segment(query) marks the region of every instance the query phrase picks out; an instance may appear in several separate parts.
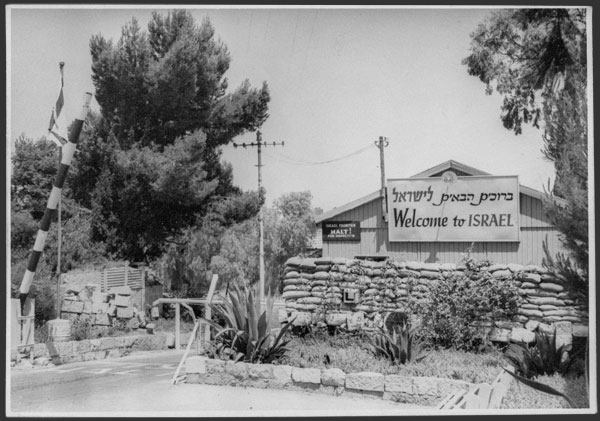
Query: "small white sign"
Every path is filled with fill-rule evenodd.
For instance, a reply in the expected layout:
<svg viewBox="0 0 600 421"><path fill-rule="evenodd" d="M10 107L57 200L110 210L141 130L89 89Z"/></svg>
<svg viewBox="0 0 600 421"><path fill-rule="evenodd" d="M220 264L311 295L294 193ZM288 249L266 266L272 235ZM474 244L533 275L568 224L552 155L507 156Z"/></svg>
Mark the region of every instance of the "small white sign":
<svg viewBox="0 0 600 421"><path fill-rule="evenodd" d="M517 176L470 176L466 177L444 178L438 177L388 180L387 187L389 241L396 242L447 242L480 241L486 242L501 241L519 241L519 185Z"/></svg>

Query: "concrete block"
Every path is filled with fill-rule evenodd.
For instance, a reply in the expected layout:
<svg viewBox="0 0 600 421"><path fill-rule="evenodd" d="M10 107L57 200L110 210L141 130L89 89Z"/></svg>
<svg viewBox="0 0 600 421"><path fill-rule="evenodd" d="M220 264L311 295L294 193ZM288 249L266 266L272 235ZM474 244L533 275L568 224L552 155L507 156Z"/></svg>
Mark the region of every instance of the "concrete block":
<svg viewBox="0 0 600 421"><path fill-rule="evenodd" d="M129 305L130 297L127 295L117 295L115 296L114 305L121 308L122 307L128 307Z"/></svg>
<svg viewBox="0 0 600 421"><path fill-rule="evenodd" d="M526 329L530 331L535 331L538 327L540 323L539 321L529 320L525 325L525 329Z"/></svg>
<svg viewBox="0 0 600 421"><path fill-rule="evenodd" d="M222 360L212 359L207 359L206 362L206 370L208 374L223 374L225 371L225 366L226 362Z"/></svg>
<svg viewBox="0 0 600 421"><path fill-rule="evenodd" d="M112 348L114 349L109 349L107 353L106 358L118 358L122 356L123 356L123 352L121 349L117 348Z"/></svg>
<svg viewBox="0 0 600 421"><path fill-rule="evenodd" d="M90 350L93 351L97 351L101 349L101 345L102 343L101 339L91 339L90 342Z"/></svg>
<svg viewBox="0 0 600 421"><path fill-rule="evenodd" d="M347 313L347 328L349 331L353 331L358 330L362 328L364 324L365 316L364 312L360 311L356 311L358 312L351 313Z"/></svg>
<svg viewBox="0 0 600 421"><path fill-rule="evenodd" d="M413 394L413 384L412 377L403 376L399 375L386 375L384 379L384 390L387 392Z"/></svg>
<svg viewBox="0 0 600 421"><path fill-rule="evenodd" d="M554 323L556 335L556 344L557 350L561 346L568 346L572 344L573 340L573 326L571 322L565 321L562 321Z"/></svg>
<svg viewBox="0 0 600 421"><path fill-rule="evenodd" d="M291 376L294 382L299 383L304 383L321 384L321 373L320 369L312 368L303 368L293 367L292 370Z"/></svg>
<svg viewBox="0 0 600 421"><path fill-rule="evenodd" d="M133 308L129 307L118 307L117 305L116 317L119 318L132 318L133 316Z"/></svg>
<svg viewBox="0 0 600 421"><path fill-rule="evenodd" d="M50 361L49 357L43 356L39 356L41 357L36 357L33 362L33 365L36 366L46 366L48 365Z"/></svg>
<svg viewBox="0 0 600 421"><path fill-rule="evenodd" d="M169 348L174 348L175 346L175 337L173 334L169 333L166 337L166 346Z"/></svg>
<svg viewBox="0 0 600 421"><path fill-rule="evenodd" d="M82 313L87 314L91 314L92 312L92 301L88 300L84 301L83 300L83 304Z"/></svg>
<svg viewBox="0 0 600 421"><path fill-rule="evenodd" d="M90 340L82 340L80 341L74 341L73 348L73 353L76 354L82 354L91 351L91 347Z"/></svg>
<svg viewBox="0 0 600 421"><path fill-rule="evenodd" d="M66 342L50 342L46 344L48 349L49 354L51 357L60 356L60 357L73 354L73 345L74 341L68 341Z"/></svg>
<svg viewBox="0 0 600 421"><path fill-rule="evenodd" d="M347 317L345 313L327 313L325 316L325 321L327 325L334 326L339 326L345 323L346 323Z"/></svg>
<svg viewBox="0 0 600 421"><path fill-rule="evenodd" d="M589 330L588 326L580 324L573 324L573 336L576 337L588 337L589 333Z"/></svg>
<svg viewBox="0 0 600 421"><path fill-rule="evenodd" d="M112 317L114 317L116 316L117 308L114 304L115 303L109 303L109 308L108 306L107 314Z"/></svg>
<svg viewBox="0 0 600 421"><path fill-rule="evenodd" d="M157 326L153 323L150 323L146 325L146 330L148 334L153 334L156 327Z"/></svg>
<svg viewBox="0 0 600 421"><path fill-rule="evenodd" d="M380 373L370 372L360 372L358 373L350 373L346 375L346 389L353 389L365 391L371 391L384 392L384 375Z"/></svg>
<svg viewBox="0 0 600 421"><path fill-rule="evenodd" d="M206 362L207 358L202 356L191 356L186 358L185 365L185 370L186 374L205 374L207 371L206 366Z"/></svg>
<svg viewBox="0 0 600 421"><path fill-rule="evenodd" d="M310 325L311 323L311 314L307 312L295 312L291 314L291 319L294 319L292 324L294 325L292 326L301 326Z"/></svg>
<svg viewBox="0 0 600 421"><path fill-rule="evenodd" d="M511 331L511 339L510 337L511 342L520 342L531 343L535 341L535 336L534 332L532 332L524 328L513 328Z"/></svg>
<svg viewBox="0 0 600 421"><path fill-rule="evenodd" d="M45 343L35 343L32 349L33 356L34 358L41 357L49 357L50 355L47 347Z"/></svg>
<svg viewBox="0 0 600 421"><path fill-rule="evenodd" d="M132 292L130 287L126 286L123 286L119 287L111 288L107 293L112 294L124 296L130 296Z"/></svg>
<svg viewBox="0 0 600 421"><path fill-rule="evenodd" d="M292 383L292 367L287 365L273 365L272 367L273 379L271 380L271 384L276 387L284 387Z"/></svg>
<svg viewBox="0 0 600 421"><path fill-rule="evenodd" d="M497 328L492 328L489 333L488 336L491 341L498 342L509 342L510 340L511 334L511 330L507 329Z"/></svg>
<svg viewBox="0 0 600 421"><path fill-rule="evenodd" d="M240 380L247 380L249 377L249 372L250 366L255 365L242 362L226 361L224 367L224 372Z"/></svg>
<svg viewBox="0 0 600 421"><path fill-rule="evenodd" d="M71 313L80 313L83 311L84 303L83 301L73 301L63 300L61 310L62 312Z"/></svg>
<svg viewBox="0 0 600 421"><path fill-rule="evenodd" d="M247 366L247 371L249 379L273 379L273 366L270 364L247 364L243 363Z"/></svg>
<svg viewBox="0 0 600 421"><path fill-rule="evenodd" d="M96 325L103 326L110 326L111 324L110 316L108 314L104 313L98 313L94 315L94 319L93 323Z"/></svg>
<svg viewBox="0 0 600 421"><path fill-rule="evenodd" d="M345 380L346 374L342 370L335 368L330 369L323 369L321 373L321 382L324 386L343 387L345 386Z"/></svg>
<svg viewBox="0 0 600 421"><path fill-rule="evenodd" d="M107 303L101 302L97 302L93 301L92 304L92 313L108 313L109 308L109 304Z"/></svg>
<svg viewBox="0 0 600 421"><path fill-rule="evenodd" d="M413 388L414 394L421 395L438 395L437 385L438 379L430 377L413 377Z"/></svg>

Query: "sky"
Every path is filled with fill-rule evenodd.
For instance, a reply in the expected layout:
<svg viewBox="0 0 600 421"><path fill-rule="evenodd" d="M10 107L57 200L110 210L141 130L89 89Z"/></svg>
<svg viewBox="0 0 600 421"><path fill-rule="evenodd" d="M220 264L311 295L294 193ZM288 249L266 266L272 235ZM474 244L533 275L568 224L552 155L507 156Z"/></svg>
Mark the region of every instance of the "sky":
<svg viewBox="0 0 600 421"><path fill-rule="evenodd" d="M400 7L376 8L270 7L240 8L219 6L214 8L187 6L198 21L208 17L214 26L217 35L228 47L232 60L226 76L231 90L247 79L257 88L266 80L270 91L269 117L261 129L263 142L284 142L284 146L268 146L263 149L263 184L267 192L267 204L288 192L311 191L313 206L328 211L380 189L379 149L373 144L381 135L390 141L384 151L386 178L406 178L451 159L495 175L518 175L521 184L541 191L553 177L553 165L542 157L542 131L527 127L519 137L503 127L500 118L501 97L497 94L485 95L485 85L468 73L461 60L469 54L470 34L493 10L489 8L416 8ZM153 9L165 14L170 10L153 6L130 8L111 6L97 8L17 7L7 10L7 123L7 162L13 142L21 134L36 139L46 134L50 114L58 92L58 62L65 61L65 111L70 122L81 103L85 91L94 92L91 76L90 38L97 33L116 42L120 38L121 27L134 16L145 29ZM257 148L236 148L225 146L222 158L232 164L235 184L246 190L257 189ZM256 141L256 133L247 133L235 139L236 143ZM92 109L99 111L98 103L92 99Z"/></svg>

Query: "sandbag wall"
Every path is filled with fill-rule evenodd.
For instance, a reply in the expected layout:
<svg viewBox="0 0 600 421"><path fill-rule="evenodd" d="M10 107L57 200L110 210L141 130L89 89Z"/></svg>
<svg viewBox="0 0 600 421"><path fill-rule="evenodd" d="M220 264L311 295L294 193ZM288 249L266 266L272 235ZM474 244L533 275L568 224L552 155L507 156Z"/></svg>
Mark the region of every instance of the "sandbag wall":
<svg viewBox="0 0 600 421"><path fill-rule="evenodd" d="M282 298L285 302L287 312L296 313L296 318L306 323L341 324L342 318L338 317L339 323L331 323L323 318L328 314L365 313L363 327L372 327L380 323L382 313L405 310L409 295L418 300L427 300L430 285L443 277L450 277L466 270L464 265L415 262L404 262L389 260L382 262L340 258L326 258L302 259L297 257L287 260L284 273ZM525 266L516 264L494 264L479 269L488 272L500 282L510 280L515 281L522 299L517 315L509 322L525 325L529 322L553 323L566 321L580 325L588 325L584 303L580 303L570 297L561 283L543 267L532 265ZM356 302L347 302L354 297ZM408 288L410 282L414 287Z"/></svg>

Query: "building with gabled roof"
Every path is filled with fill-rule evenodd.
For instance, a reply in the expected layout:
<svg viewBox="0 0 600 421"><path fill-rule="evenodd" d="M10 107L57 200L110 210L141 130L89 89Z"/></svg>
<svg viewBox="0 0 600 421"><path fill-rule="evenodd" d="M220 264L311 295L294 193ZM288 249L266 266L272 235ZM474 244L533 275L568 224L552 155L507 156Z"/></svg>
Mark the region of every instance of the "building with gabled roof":
<svg viewBox="0 0 600 421"><path fill-rule="evenodd" d="M486 259L496 263L541 264L544 256L543 243L547 239L548 249L553 256L557 251L564 252L559 239L559 232L551 223L545 214L542 202L545 193L518 184L519 199L518 206L518 240L510 241L407 241L389 241L389 217L386 213L386 199L379 190L317 216L315 220L319 229L326 225L338 225L348 223L357 230L353 238L333 239L323 234L322 255L332 257L366 257L377 259L388 257L400 260L447 263L458 263L464 256L467 249L473 244L471 256L479 260ZM449 172L454 173L455 178L468 180L493 175L453 160L449 160L417 174L413 175L410 179L440 178Z"/></svg>

